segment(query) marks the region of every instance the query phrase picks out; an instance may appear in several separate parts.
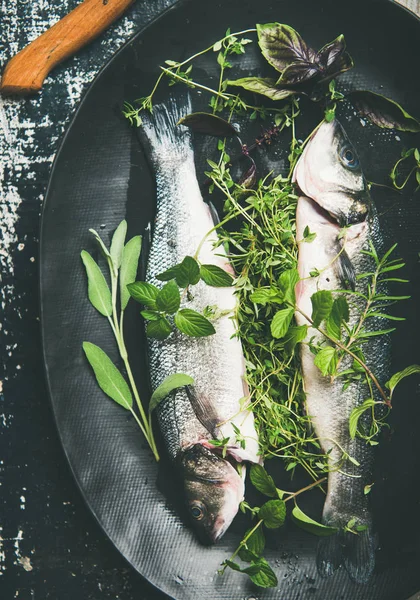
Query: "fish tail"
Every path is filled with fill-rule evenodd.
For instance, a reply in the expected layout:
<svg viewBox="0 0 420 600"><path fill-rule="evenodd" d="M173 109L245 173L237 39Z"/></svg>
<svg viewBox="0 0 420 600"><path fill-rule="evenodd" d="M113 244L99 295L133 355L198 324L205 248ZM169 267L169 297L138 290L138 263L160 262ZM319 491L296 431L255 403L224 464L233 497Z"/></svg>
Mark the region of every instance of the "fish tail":
<svg viewBox="0 0 420 600"><path fill-rule="evenodd" d="M152 112L142 115L142 124L137 130L141 142L145 148L149 159L154 166L166 161L170 164L176 162L184 161L188 157L193 155L190 132L188 128L178 124L181 119L191 112L191 101L188 93L175 96L171 96L163 103L153 106Z"/></svg>
<svg viewBox="0 0 420 600"><path fill-rule="evenodd" d="M335 533L337 534L320 539L317 550L317 567L319 575L324 578L330 577L340 566L343 561L343 555L342 532Z"/></svg>
<svg viewBox="0 0 420 600"><path fill-rule="evenodd" d="M365 529L367 530L355 533L350 532L340 531L334 535L323 538L319 541L317 552L317 568L320 576L326 578L331 576L343 563L351 580L359 584L364 584L368 582L374 569L375 563L375 541L370 529Z"/></svg>

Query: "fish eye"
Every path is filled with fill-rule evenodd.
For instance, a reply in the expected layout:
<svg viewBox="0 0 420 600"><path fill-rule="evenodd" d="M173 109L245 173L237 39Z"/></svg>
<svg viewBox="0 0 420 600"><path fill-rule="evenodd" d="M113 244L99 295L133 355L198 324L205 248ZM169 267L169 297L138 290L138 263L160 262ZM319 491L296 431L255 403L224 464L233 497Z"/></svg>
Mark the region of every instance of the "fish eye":
<svg viewBox="0 0 420 600"><path fill-rule="evenodd" d="M205 506L200 502L195 502L191 504L189 508L191 516L196 520L199 521L203 519L205 515L206 511Z"/></svg>
<svg viewBox="0 0 420 600"><path fill-rule="evenodd" d="M352 169L356 169L359 165L359 160L354 150L349 146L344 146L340 152L340 158L345 167Z"/></svg>

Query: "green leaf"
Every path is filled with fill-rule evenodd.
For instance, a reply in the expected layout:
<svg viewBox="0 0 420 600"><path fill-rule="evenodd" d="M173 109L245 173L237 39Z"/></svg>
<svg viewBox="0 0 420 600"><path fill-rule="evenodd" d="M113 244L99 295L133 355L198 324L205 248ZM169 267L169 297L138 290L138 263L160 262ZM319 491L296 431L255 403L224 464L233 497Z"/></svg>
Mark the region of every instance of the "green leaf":
<svg viewBox="0 0 420 600"><path fill-rule="evenodd" d="M251 482L256 489L265 495L273 498L277 497L277 489L274 482L272 478L261 465L253 464L250 471L250 476Z"/></svg>
<svg viewBox="0 0 420 600"><path fill-rule="evenodd" d="M353 104L361 115L367 118L376 125L382 128L396 129L401 131L420 132L420 122L404 110L403 107L396 102L380 94L369 91L354 91L346 96Z"/></svg>
<svg viewBox="0 0 420 600"><path fill-rule="evenodd" d="M326 346L319 351L315 357L314 362L315 366L319 368L323 376L334 375L336 371L338 362L338 358L337 353L335 347L331 346Z"/></svg>
<svg viewBox="0 0 420 600"><path fill-rule="evenodd" d="M101 249L106 259L112 262L112 258L102 239L96 230L92 229L89 229L89 232L93 234Z"/></svg>
<svg viewBox="0 0 420 600"><path fill-rule="evenodd" d="M215 328L209 320L199 313L190 309L180 309L175 315L175 324L180 331L185 334L192 337L204 337L215 333Z"/></svg>
<svg viewBox="0 0 420 600"><path fill-rule="evenodd" d="M309 48L297 31L290 26L278 23L256 24L260 47L264 57L277 71L282 72L292 63L298 63L302 61L312 62L315 57L315 52Z"/></svg>
<svg viewBox="0 0 420 600"><path fill-rule="evenodd" d="M131 393L128 385L118 369L104 351L96 345L89 342L83 342L83 349L90 364L93 370L98 384L102 391L121 406L128 410L132 407L133 401Z"/></svg>
<svg viewBox="0 0 420 600"><path fill-rule="evenodd" d="M182 288L186 288L188 286L197 284L200 279L200 269L199 265L196 260L192 257L186 256L183 260L181 264L176 267L176 276L175 276L177 284Z"/></svg>
<svg viewBox="0 0 420 600"><path fill-rule="evenodd" d="M120 288L120 294L121 310L125 310L129 300L130 296L127 286L128 285L135 282L141 249L142 241L142 236L136 236L129 240L123 249L119 280Z"/></svg>
<svg viewBox="0 0 420 600"><path fill-rule="evenodd" d="M287 332L293 317L294 313L294 307L289 307L279 311L275 314L270 327L272 336L277 339L279 339L285 336Z"/></svg>
<svg viewBox="0 0 420 600"><path fill-rule="evenodd" d="M178 286L175 281L171 280L162 288L159 292L156 298L156 305L158 309L165 312L169 314L173 314L179 309L180 303L180 294Z"/></svg>
<svg viewBox="0 0 420 600"><path fill-rule="evenodd" d="M408 367L401 371L394 374L385 385L390 391L390 396L392 397L394 390L401 380L409 376L420 372L420 365L415 365L415 364Z"/></svg>
<svg viewBox="0 0 420 600"><path fill-rule="evenodd" d="M271 288L258 288L250 295L249 299L254 303L264 305L269 302L273 301L277 293L276 291Z"/></svg>
<svg viewBox="0 0 420 600"><path fill-rule="evenodd" d="M315 232L310 232L309 226L306 226L303 233L303 240L308 243L310 243L315 240L315 239L317 235Z"/></svg>
<svg viewBox="0 0 420 600"><path fill-rule="evenodd" d="M166 318L162 317L158 320L152 320L148 322L147 327L147 331L146 329L147 336L155 339L162 340L166 339L170 334L172 330L171 326L169 322Z"/></svg>
<svg viewBox="0 0 420 600"><path fill-rule="evenodd" d="M156 407L161 402L174 390L176 389L194 384L194 379L188 375L181 373L175 373L177 374L172 374L166 377L163 382L159 385L153 393L150 400L149 407L149 412L152 412Z"/></svg>
<svg viewBox="0 0 420 600"><path fill-rule="evenodd" d="M155 286L149 283L145 282L138 281L128 285L127 288L130 295L132 297L138 302L151 309L156 310L157 307L156 300L160 290Z"/></svg>
<svg viewBox="0 0 420 600"><path fill-rule="evenodd" d="M362 414L368 410L375 405L375 401L372 399L368 399L361 404L361 405L356 407L351 411L349 419L349 428L350 438L354 439L356 435L359 420Z"/></svg>
<svg viewBox="0 0 420 600"><path fill-rule="evenodd" d="M216 265L208 264L200 266L200 274L201 278L207 285L215 287L228 287L232 286L233 282L232 276L228 274L225 270Z"/></svg>
<svg viewBox="0 0 420 600"><path fill-rule="evenodd" d="M124 219L118 226L114 233L112 240L110 249L110 253L114 267L115 272L117 272L121 265L124 246L127 229L127 223Z"/></svg>
<svg viewBox="0 0 420 600"><path fill-rule="evenodd" d="M314 327L318 327L324 319L327 319L332 309L333 303L333 297L331 292L326 290L320 290L311 296L312 308L312 319Z"/></svg>
<svg viewBox="0 0 420 600"><path fill-rule="evenodd" d="M292 512L292 518L295 523L304 530L316 535L323 537L333 535L339 531L338 528L326 526L314 520L309 517L296 505Z"/></svg>
<svg viewBox="0 0 420 600"><path fill-rule="evenodd" d="M259 519L263 520L265 526L270 529L274 529L279 527L283 525L286 515L286 506L285 501L278 499L267 501L260 509L258 515Z"/></svg>
<svg viewBox="0 0 420 600"><path fill-rule="evenodd" d="M244 89L264 96L276 101L282 100L294 94L294 91L287 89L283 89L276 87L276 83L275 79L268 78L248 77L235 80L229 80L226 82L228 86L240 87Z"/></svg>
<svg viewBox="0 0 420 600"><path fill-rule="evenodd" d="M296 285L299 281L300 277L297 269L290 269L281 273L278 283L280 289L285 301L293 305L295 304L295 291Z"/></svg>
<svg viewBox="0 0 420 600"><path fill-rule="evenodd" d="M272 569L268 563L265 559L261 557L256 564L259 568L258 572L254 575L249 573L249 577L254 584L262 588L277 587L278 583L278 579Z"/></svg>
<svg viewBox="0 0 420 600"><path fill-rule="evenodd" d="M145 310L141 311L141 314L145 320L156 321L160 320L162 318L162 314L156 311L148 310Z"/></svg>
<svg viewBox="0 0 420 600"><path fill-rule="evenodd" d="M88 281L88 296L91 303L97 311L104 316L112 316L112 300L110 290L102 272L97 264L88 252L83 250L81 253L81 257L86 270Z"/></svg>
<svg viewBox="0 0 420 600"><path fill-rule="evenodd" d="M238 134L233 125L224 119L214 114L203 112L197 112L185 116L177 123L189 127L193 132L197 133L219 137L228 137L235 136ZM221 54L221 60L224 62L223 54Z"/></svg>
<svg viewBox="0 0 420 600"><path fill-rule="evenodd" d="M327 319L327 333L332 337L338 340L342 339L341 338L341 327L343 322L347 322L349 319L349 309L348 304L346 300L343 296L340 296L334 300L332 307L331 312Z"/></svg>
<svg viewBox="0 0 420 600"><path fill-rule="evenodd" d="M295 326L289 327L285 337L285 347L286 351L290 354L293 352L297 344L301 342L306 338L308 329L308 325L303 325L301 326Z"/></svg>
<svg viewBox="0 0 420 600"><path fill-rule="evenodd" d="M261 556L264 550L265 546L265 538L264 533L261 526L259 526L248 539L246 543L248 550L257 556ZM249 534L249 530L245 534L244 538Z"/></svg>
<svg viewBox="0 0 420 600"><path fill-rule="evenodd" d="M179 265L178 265L171 267L165 271L155 276L160 281L169 281L176 278L177 273L178 271Z"/></svg>

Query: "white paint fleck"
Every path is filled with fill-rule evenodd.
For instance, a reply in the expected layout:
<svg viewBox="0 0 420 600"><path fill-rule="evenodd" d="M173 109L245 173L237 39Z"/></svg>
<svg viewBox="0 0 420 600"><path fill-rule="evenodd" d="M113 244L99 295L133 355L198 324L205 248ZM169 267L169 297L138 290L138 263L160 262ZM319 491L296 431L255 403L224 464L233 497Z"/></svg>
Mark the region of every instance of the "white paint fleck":
<svg viewBox="0 0 420 600"><path fill-rule="evenodd" d="M396 135L395 136L395 140L399 142L401 141L401 140L400 136Z"/></svg>
<svg viewBox="0 0 420 600"><path fill-rule="evenodd" d="M18 563L23 567L25 571L29 572L33 570L33 565L32 567L31 561L29 557L24 556L18 559Z"/></svg>
<svg viewBox="0 0 420 600"><path fill-rule="evenodd" d="M20 503L21 501L20 508L21 510L25 510L26 508L26 500L25 496L22 495L20 498Z"/></svg>

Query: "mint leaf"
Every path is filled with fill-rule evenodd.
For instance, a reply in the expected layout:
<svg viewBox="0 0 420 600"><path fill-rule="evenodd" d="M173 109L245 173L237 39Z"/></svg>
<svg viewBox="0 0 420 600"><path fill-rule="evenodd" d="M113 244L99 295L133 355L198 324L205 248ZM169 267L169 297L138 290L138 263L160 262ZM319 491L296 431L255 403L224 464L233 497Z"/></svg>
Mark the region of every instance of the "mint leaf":
<svg viewBox="0 0 420 600"><path fill-rule="evenodd" d="M277 339L284 337L286 334L293 317L294 313L294 307L289 307L279 311L275 314L270 327L272 336Z"/></svg>
<svg viewBox="0 0 420 600"><path fill-rule="evenodd" d="M279 527L283 525L286 515L286 506L284 501L279 499L267 501L260 509L258 515L259 519L262 519L265 526L270 529L274 529Z"/></svg>
<svg viewBox="0 0 420 600"><path fill-rule="evenodd" d="M190 385L194 385L194 379L188 375L181 373L175 373L177 374L172 374L165 378L163 382L156 388L151 397L149 405L149 412L152 412L160 402L164 400L173 390Z"/></svg>
<svg viewBox="0 0 420 600"><path fill-rule="evenodd" d="M142 240L142 236L136 236L127 242L123 249L119 280L120 288L120 292L121 310L125 310L129 300L130 296L127 286L135 281L138 268L138 264L141 250Z"/></svg>
<svg viewBox="0 0 420 600"><path fill-rule="evenodd" d="M145 282L138 281L130 284L127 287L130 295L138 302L151 309L156 310L157 307L156 300L159 293L159 289L155 286L149 283Z"/></svg>
<svg viewBox="0 0 420 600"><path fill-rule="evenodd" d="M96 345L89 342L83 342L83 349L90 364L93 370L98 384L102 391L122 407L129 411L132 406L133 400L129 387L118 369L104 351Z"/></svg>
<svg viewBox="0 0 420 600"><path fill-rule="evenodd" d="M290 355L294 350L297 344L301 342L306 338L307 334L308 327L306 324L301 326L295 326L289 327L285 337L285 349Z"/></svg>
<svg viewBox="0 0 420 600"><path fill-rule="evenodd" d="M158 320L152 320L148 322L147 328L146 333L147 331L147 336L155 339L162 340L166 339L168 337L172 330L171 326L167 319L162 317Z"/></svg>
<svg viewBox="0 0 420 600"><path fill-rule="evenodd" d="M88 252L83 250L81 253L81 257L86 270L88 281L88 296L91 303L98 312L104 316L112 316L112 300L110 290L102 272L97 264Z"/></svg>
<svg viewBox="0 0 420 600"><path fill-rule="evenodd" d="M307 531L315 535L322 536L328 536L333 535L339 531L338 528L326 526L314 520L309 517L296 505L292 512L292 519L298 526Z"/></svg>
<svg viewBox="0 0 420 600"><path fill-rule="evenodd" d="M338 362L338 358L337 353L335 347L331 346L326 346L319 351L315 357L314 362L315 366L319 368L323 376L334 375L336 372Z"/></svg>
<svg viewBox="0 0 420 600"><path fill-rule="evenodd" d="M145 310L141 311L141 314L145 320L156 321L160 320L162 318L162 314L156 311L148 310Z"/></svg>
<svg viewBox="0 0 420 600"><path fill-rule="evenodd" d="M318 327L324 319L327 319L332 309L333 301L332 293L330 291L322 290L317 292L311 296L312 308L312 319L314 327Z"/></svg>
<svg viewBox="0 0 420 600"><path fill-rule="evenodd" d="M165 312L169 314L173 314L179 309L180 303L180 294L178 286L175 281L172 280L165 284L156 297L156 305L158 309Z"/></svg>
<svg viewBox="0 0 420 600"><path fill-rule="evenodd" d="M340 296L334 300L331 311L327 319L326 326L327 324L327 333L332 337L338 340L342 339L341 338L341 328L343 321L347 322L349 319L349 309L347 301L343 296Z"/></svg>
<svg viewBox="0 0 420 600"><path fill-rule="evenodd" d="M117 272L121 265L122 258L124 246L127 230L127 223L124 219L118 226L114 233L111 243L110 252L111 257L115 272Z"/></svg>
<svg viewBox="0 0 420 600"><path fill-rule="evenodd" d="M265 538L264 533L261 526L259 526L248 539L246 543L247 549L256 556L261 556L264 550L265 546ZM245 534L244 538L249 534L249 530Z"/></svg>
<svg viewBox="0 0 420 600"><path fill-rule="evenodd" d="M277 497L277 489L274 482L272 478L261 465L253 464L250 471L250 476L251 482L256 489L265 495L273 498Z"/></svg>
<svg viewBox="0 0 420 600"><path fill-rule="evenodd" d="M186 256L181 263L177 266L176 271L176 281L180 288L185 288L190 285L195 285L200 279L200 269L199 265L196 260L192 257Z"/></svg>
<svg viewBox="0 0 420 600"><path fill-rule="evenodd" d="M390 391L391 398L395 388L399 383L404 378L413 374L420 373L420 365L412 365L407 367L403 370L394 374L385 385Z"/></svg>
<svg viewBox="0 0 420 600"><path fill-rule="evenodd" d="M264 305L270 302L276 302L281 303L278 293L275 289L266 287L267 288L258 288L251 294L249 298L253 303L258 304Z"/></svg>
<svg viewBox="0 0 420 600"><path fill-rule="evenodd" d="M278 580L274 572L268 563L265 559L261 557L254 565L259 567L258 572L254 575L249 572L249 577L254 584L262 588L277 587L278 583Z"/></svg>
<svg viewBox="0 0 420 600"><path fill-rule="evenodd" d="M210 321L198 312L190 309L180 309L175 315L175 324L180 331L185 334L192 337L203 337L214 334L216 332L214 327Z"/></svg>
<svg viewBox="0 0 420 600"><path fill-rule="evenodd" d="M201 278L207 285L215 287L229 287L233 285L233 280L232 276L228 274L225 270L215 265L209 264L205 265L201 265L200 270L200 274Z"/></svg>
<svg viewBox="0 0 420 600"><path fill-rule="evenodd" d="M375 405L375 401L372 399L368 399L361 405L356 407L351 411L349 419L349 429L350 436L353 440L356 435L359 420L362 414Z"/></svg>
<svg viewBox="0 0 420 600"><path fill-rule="evenodd" d="M296 300L295 295L295 288L300 279L297 269L290 269L283 272L280 276L278 281L280 290L283 296L285 301L289 303L294 305Z"/></svg>
<svg viewBox="0 0 420 600"><path fill-rule="evenodd" d="M155 276L160 281L169 281L173 279L175 279L176 276L178 271L179 265L178 265L171 267L167 270Z"/></svg>

